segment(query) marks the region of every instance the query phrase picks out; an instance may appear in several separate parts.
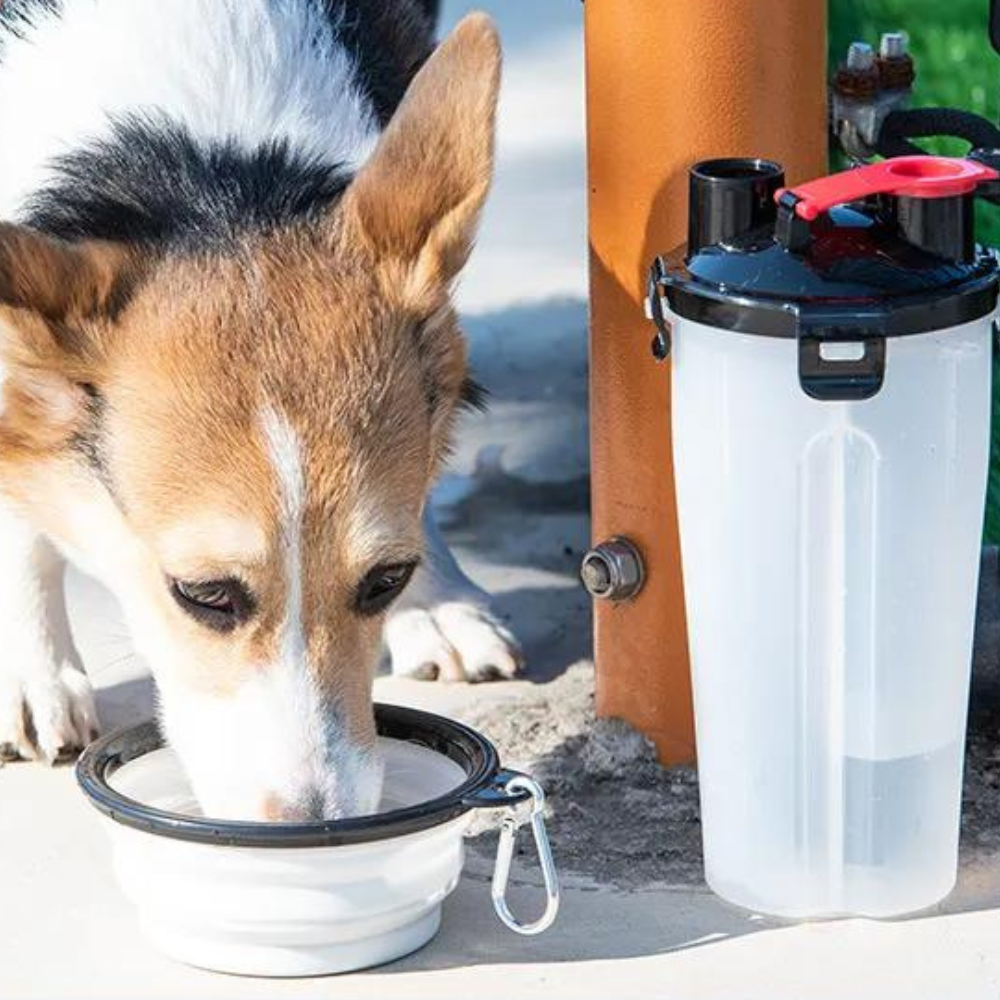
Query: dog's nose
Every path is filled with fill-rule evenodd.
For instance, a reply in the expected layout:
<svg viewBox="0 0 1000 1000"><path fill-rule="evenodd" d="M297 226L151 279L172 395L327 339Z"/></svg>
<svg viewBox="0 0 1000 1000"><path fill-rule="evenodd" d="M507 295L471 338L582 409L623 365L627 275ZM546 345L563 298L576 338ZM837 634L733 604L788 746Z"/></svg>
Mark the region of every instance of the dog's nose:
<svg viewBox="0 0 1000 1000"><path fill-rule="evenodd" d="M298 794L292 801L274 793L270 793L265 796L261 812L267 822L307 822L338 818L334 815L328 815L325 797L318 788L309 788Z"/></svg>

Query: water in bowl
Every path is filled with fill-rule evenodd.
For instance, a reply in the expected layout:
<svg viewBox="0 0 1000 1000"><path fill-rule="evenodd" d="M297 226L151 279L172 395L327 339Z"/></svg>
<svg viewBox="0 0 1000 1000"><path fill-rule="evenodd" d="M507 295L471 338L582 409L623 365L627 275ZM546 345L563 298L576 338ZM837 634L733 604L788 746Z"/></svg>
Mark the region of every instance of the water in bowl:
<svg viewBox="0 0 1000 1000"><path fill-rule="evenodd" d="M409 742L379 737L379 751L385 763L385 778L379 813L422 803L446 794L461 784L465 778L465 771L450 759L423 746ZM196 817L203 815L177 757L169 747L163 747L126 763L109 778L109 785L132 799L164 811Z"/></svg>

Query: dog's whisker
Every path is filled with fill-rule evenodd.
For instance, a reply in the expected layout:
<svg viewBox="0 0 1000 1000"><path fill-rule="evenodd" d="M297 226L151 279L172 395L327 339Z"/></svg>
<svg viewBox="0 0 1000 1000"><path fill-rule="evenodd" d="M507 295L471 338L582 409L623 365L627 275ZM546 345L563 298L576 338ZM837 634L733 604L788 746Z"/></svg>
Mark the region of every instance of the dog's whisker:
<svg viewBox="0 0 1000 1000"><path fill-rule="evenodd" d="M137 660L138 656L134 652L122 656L103 664L102 666L95 670L88 670L88 675L92 680L96 680L110 671L120 668Z"/></svg>

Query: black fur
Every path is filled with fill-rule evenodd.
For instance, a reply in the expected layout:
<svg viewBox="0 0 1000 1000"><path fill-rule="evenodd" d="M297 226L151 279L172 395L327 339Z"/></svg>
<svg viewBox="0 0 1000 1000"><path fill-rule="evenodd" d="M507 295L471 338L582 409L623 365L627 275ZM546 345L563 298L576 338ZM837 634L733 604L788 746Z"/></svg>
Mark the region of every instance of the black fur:
<svg viewBox="0 0 1000 1000"><path fill-rule="evenodd" d="M95 386L85 382L79 386L86 396L87 420L84 427L73 436L70 443L71 450L83 461L103 484L114 501L121 506L110 472L106 457L104 443L104 421L106 405L104 397Z"/></svg>
<svg viewBox="0 0 1000 1000"><path fill-rule="evenodd" d="M4 34L12 34L18 37L22 37L26 29L30 27L39 13L56 12L62 9L62 0L0 0L0 44Z"/></svg>
<svg viewBox="0 0 1000 1000"><path fill-rule="evenodd" d="M284 142L273 142L248 154L232 143L206 145L196 142L184 128L167 122L135 117L115 121L110 138L65 155L55 163L55 180L29 200L24 219L36 228L65 239L97 238L184 250L229 243L248 229L270 229L322 209L341 194L350 178L344 170L311 162L295 154Z"/></svg>
<svg viewBox="0 0 1000 1000"><path fill-rule="evenodd" d="M46 232L67 239L99 238L188 251L227 243L249 229L269 229L300 219L325 208L340 195L350 178L344 169L312 162L283 142L272 142L248 153L233 143L199 144L183 127L164 118L134 116L115 121L110 137L66 154L55 165L55 179L33 197L26 208L25 221ZM393 114L414 75L431 52L438 0L297 0L302 3L317 4L328 16L340 42L352 53L361 85L383 125ZM58 12L73 0L0 0L0 47L5 35L23 35L40 12Z"/></svg>
<svg viewBox="0 0 1000 1000"><path fill-rule="evenodd" d="M433 28L437 14L438 0L320 0L337 27L338 38L352 55L361 86L371 101L381 124L387 123L401 100L410 81L433 49Z"/></svg>

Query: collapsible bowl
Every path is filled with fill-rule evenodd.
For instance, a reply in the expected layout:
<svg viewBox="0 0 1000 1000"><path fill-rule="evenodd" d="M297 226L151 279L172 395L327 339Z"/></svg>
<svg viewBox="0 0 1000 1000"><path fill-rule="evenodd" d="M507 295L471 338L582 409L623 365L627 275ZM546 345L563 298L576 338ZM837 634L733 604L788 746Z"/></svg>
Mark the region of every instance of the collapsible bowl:
<svg viewBox="0 0 1000 1000"><path fill-rule="evenodd" d="M137 906L143 931L152 944L173 958L203 968L247 975L298 976L345 972L391 961L426 945L439 927L442 903L458 882L464 859L463 837L474 809L505 808L492 887L493 903L503 923L519 933L536 934L550 926L558 908L558 883L544 827L542 790L530 777L500 768L496 750L486 738L468 727L433 714L396 706L376 705L376 720L386 773L382 812L370 816L311 823L269 823L221 821L200 816L177 760L152 721L102 737L86 749L77 766L78 784L109 821L116 875L125 895ZM505 892L517 831L525 817L531 821L548 897L543 915L533 923L521 924L506 907Z"/></svg>

